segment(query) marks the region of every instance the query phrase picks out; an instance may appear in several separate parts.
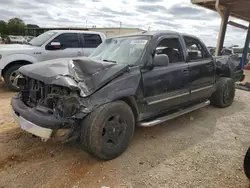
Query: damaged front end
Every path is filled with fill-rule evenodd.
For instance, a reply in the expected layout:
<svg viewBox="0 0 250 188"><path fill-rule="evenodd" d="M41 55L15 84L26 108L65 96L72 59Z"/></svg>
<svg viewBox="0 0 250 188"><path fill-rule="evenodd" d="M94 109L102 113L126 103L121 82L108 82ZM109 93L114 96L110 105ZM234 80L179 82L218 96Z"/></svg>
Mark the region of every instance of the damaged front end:
<svg viewBox="0 0 250 188"><path fill-rule="evenodd" d="M92 96L96 91L106 85L112 80L123 73L127 69L127 65L119 65L107 62L93 61L86 58L81 59L60 59L22 67L19 70L22 76L18 79L17 83L21 90L19 94L12 98L11 104L13 109L13 114L20 127L30 133L40 137L44 140L60 135L66 137L66 141L79 137L79 121L92 111L95 107L105 102L105 97L97 98ZM94 104L98 101L98 105Z"/></svg>
<svg viewBox="0 0 250 188"><path fill-rule="evenodd" d="M235 82L244 80L244 73L243 69L242 64L237 55L233 55L229 56L220 56L215 58L216 60L216 71L217 75L221 77L222 76L228 77L232 78Z"/></svg>
<svg viewBox="0 0 250 188"><path fill-rule="evenodd" d="M15 119L20 123L21 128L46 140L54 136L54 132L56 134L57 130L63 130L69 134L75 129L76 121L75 115L79 113L82 107L77 91L72 91L68 88L62 86L50 85L45 84L42 82L25 76L19 79L19 84L22 88L19 94L12 98L11 104L13 108L14 114Z"/></svg>

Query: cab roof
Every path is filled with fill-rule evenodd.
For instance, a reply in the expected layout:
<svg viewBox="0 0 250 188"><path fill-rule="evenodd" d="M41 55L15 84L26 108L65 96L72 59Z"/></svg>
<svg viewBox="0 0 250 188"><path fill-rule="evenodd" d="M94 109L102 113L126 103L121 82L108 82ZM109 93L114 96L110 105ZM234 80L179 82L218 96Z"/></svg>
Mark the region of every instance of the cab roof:
<svg viewBox="0 0 250 188"><path fill-rule="evenodd" d="M72 32L76 33L80 33L93 34L104 34L102 32L92 31L78 30L51 30L47 31L50 32L65 33L72 33Z"/></svg>
<svg viewBox="0 0 250 188"><path fill-rule="evenodd" d="M172 35L185 36L195 38L197 39L197 37L193 35L183 33L175 32L177 31L166 30L162 30L160 31L145 31L139 32L128 34L112 37L111 38L121 37L136 36L143 36L143 35L147 36L158 37L162 35Z"/></svg>

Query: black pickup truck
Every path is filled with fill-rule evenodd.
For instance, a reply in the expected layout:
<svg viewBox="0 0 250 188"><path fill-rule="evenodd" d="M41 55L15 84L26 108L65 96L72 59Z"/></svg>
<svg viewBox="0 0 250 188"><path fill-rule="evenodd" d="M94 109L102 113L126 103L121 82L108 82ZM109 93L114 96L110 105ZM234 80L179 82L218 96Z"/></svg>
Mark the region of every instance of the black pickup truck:
<svg viewBox="0 0 250 188"><path fill-rule="evenodd" d="M110 160L120 155L128 146L132 138L136 125L147 127L159 124L168 120L210 104L223 108L231 105L235 95L235 81L243 79L243 73L240 61L236 58L227 56L221 57L212 57L203 43L197 37L168 31L144 32L107 39L88 57L65 59L57 59L37 64L24 66L19 69L20 73L17 83L21 90L11 101L14 116L21 128L46 140L53 137L58 137L64 142L77 141L83 149L99 159Z"/></svg>

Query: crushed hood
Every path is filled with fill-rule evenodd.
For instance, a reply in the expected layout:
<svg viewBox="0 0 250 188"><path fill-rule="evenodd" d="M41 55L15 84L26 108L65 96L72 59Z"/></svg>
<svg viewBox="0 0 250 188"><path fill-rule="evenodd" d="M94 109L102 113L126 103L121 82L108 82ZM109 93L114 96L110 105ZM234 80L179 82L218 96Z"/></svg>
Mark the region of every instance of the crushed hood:
<svg viewBox="0 0 250 188"><path fill-rule="evenodd" d="M75 59L69 58L57 59L25 66L21 67L19 70L22 74L34 79L39 80L47 84L63 86L67 87L71 89L79 89L82 97L85 97L90 95L103 86L112 80L126 71L129 65L112 63L110 62L96 61L86 57L76 58Z"/></svg>
<svg viewBox="0 0 250 188"><path fill-rule="evenodd" d="M217 68L218 68L222 71L227 71L228 69L233 73L237 71L242 69L242 65L241 61L237 55L232 55L228 56L221 56L215 57L216 61L216 64Z"/></svg>

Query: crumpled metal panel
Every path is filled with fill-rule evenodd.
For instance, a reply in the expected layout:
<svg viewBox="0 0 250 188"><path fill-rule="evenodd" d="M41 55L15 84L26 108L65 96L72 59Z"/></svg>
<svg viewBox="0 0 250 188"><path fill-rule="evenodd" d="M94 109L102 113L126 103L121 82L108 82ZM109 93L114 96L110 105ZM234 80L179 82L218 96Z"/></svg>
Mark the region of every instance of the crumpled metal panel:
<svg viewBox="0 0 250 188"><path fill-rule="evenodd" d="M86 57L80 58L70 58L56 59L44 62L34 64L21 67L19 70L21 73L31 78L42 81L46 84L50 84L62 86L67 87L73 90L79 90L82 97L86 97L90 95L113 79L120 75L126 71L129 65L122 64L118 64L109 62L97 61L92 60Z"/></svg>
<svg viewBox="0 0 250 188"><path fill-rule="evenodd" d="M218 69L222 72L226 71L230 71L230 73L233 73L239 70L241 70L241 61L240 61L238 56L236 55L233 55L229 56L222 56L216 57L216 65Z"/></svg>

